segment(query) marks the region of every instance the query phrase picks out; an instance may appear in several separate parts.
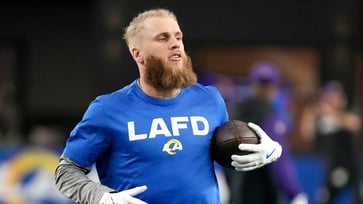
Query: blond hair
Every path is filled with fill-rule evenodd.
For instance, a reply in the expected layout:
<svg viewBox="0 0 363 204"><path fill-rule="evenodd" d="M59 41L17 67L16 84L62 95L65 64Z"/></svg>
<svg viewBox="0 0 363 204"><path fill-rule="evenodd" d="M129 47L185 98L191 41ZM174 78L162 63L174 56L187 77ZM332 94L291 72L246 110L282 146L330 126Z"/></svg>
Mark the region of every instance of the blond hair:
<svg viewBox="0 0 363 204"><path fill-rule="evenodd" d="M125 28L125 32L123 38L126 42L126 43L129 47L133 44L135 37L136 39L144 28L143 23L146 19L147 19L151 17L169 17L175 19L177 22L177 19L174 13L170 10L157 8L158 9L155 9L147 10L138 14L137 16L133 18L129 25Z"/></svg>

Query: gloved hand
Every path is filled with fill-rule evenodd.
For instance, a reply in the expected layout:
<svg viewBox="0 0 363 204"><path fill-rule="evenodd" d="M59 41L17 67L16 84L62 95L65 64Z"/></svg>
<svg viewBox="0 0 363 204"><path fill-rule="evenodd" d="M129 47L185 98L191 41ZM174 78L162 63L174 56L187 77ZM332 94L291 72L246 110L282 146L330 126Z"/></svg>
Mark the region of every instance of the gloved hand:
<svg viewBox="0 0 363 204"><path fill-rule="evenodd" d="M132 197L143 192L147 189L147 186L143 185L145 186L140 186L130 189L126 190L116 193L104 193L99 203L100 204L147 204L147 203L141 200L134 197Z"/></svg>
<svg viewBox="0 0 363 204"><path fill-rule="evenodd" d="M249 122L248 125L258 135L260 139L260 144L240 144L239 149L243 151L247 151L252 152L246 155L232 155L232 161L231 165L238 171L248 171L253 170L260 167L272 162L276 160L280 157L282 153L282 149L281 145L277 142L272 140L259 126L253 123Z"/></svg>
<svg viewBox="0 0 363 204"><path fill-rule="evenodd" d="M308 203L308 198L306 194L305 193L301 193L297 195L291 200L291 204L308 204L309 202Z"/></svg>

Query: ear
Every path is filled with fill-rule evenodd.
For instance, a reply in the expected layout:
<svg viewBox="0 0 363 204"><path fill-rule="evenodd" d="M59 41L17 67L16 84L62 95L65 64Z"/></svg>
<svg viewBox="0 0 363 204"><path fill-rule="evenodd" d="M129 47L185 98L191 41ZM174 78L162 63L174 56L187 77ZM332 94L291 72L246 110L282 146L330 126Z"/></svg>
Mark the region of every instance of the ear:
<svg viewBox="0 0 363 204"><path fill-rule="evenodd" d="M141 65L144 61L142 54L141 55L140 50L134 47L135 48L131 48L130 51L133 58L137 63L141 63Z"/></svg>

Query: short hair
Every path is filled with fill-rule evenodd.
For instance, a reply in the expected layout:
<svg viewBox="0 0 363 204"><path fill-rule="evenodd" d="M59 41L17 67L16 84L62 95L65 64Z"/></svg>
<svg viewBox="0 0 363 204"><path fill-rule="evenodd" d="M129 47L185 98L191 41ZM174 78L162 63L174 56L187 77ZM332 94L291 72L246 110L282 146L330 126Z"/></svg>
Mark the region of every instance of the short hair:
<svg viewBox="0 0 363 204"><path fill-rule="evenodd" d="M126 42L127 46L128 46L132 45L133 41L141 32L144 29L143 22L147 19L151 17L169 17L174 19L177 21L176 15L171 11L166 9L157 8L157 9L146 10L146 11L140 13L135 17L131 20L130 24L124 29L125 32L123 38Z"/></svg>

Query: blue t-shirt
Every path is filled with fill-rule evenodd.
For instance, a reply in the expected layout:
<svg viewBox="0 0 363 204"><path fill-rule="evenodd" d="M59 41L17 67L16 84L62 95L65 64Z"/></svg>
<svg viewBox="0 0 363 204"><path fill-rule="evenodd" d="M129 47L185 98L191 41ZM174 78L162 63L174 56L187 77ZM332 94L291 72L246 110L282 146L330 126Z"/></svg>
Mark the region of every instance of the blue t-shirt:
<svg viewBox="0 0 363 204"><path fill-rule="evenodd" d="M214 170L213 162L210 157L209 151L211 139L214 130L228 119L228 114L222 97L215 87L196 84L182 90L177 97L169 99L158 99L148 96L140 89L136 80L129 85L119 90L109 94L97 97L89 106L82 119L71 133L63 153L67 157L80 166L89 167L95 162L101 183L119 191L142 185L147 185L148 189L137 197L151 204L186 204L190 203L219 204L219 192Z"/></svg>

